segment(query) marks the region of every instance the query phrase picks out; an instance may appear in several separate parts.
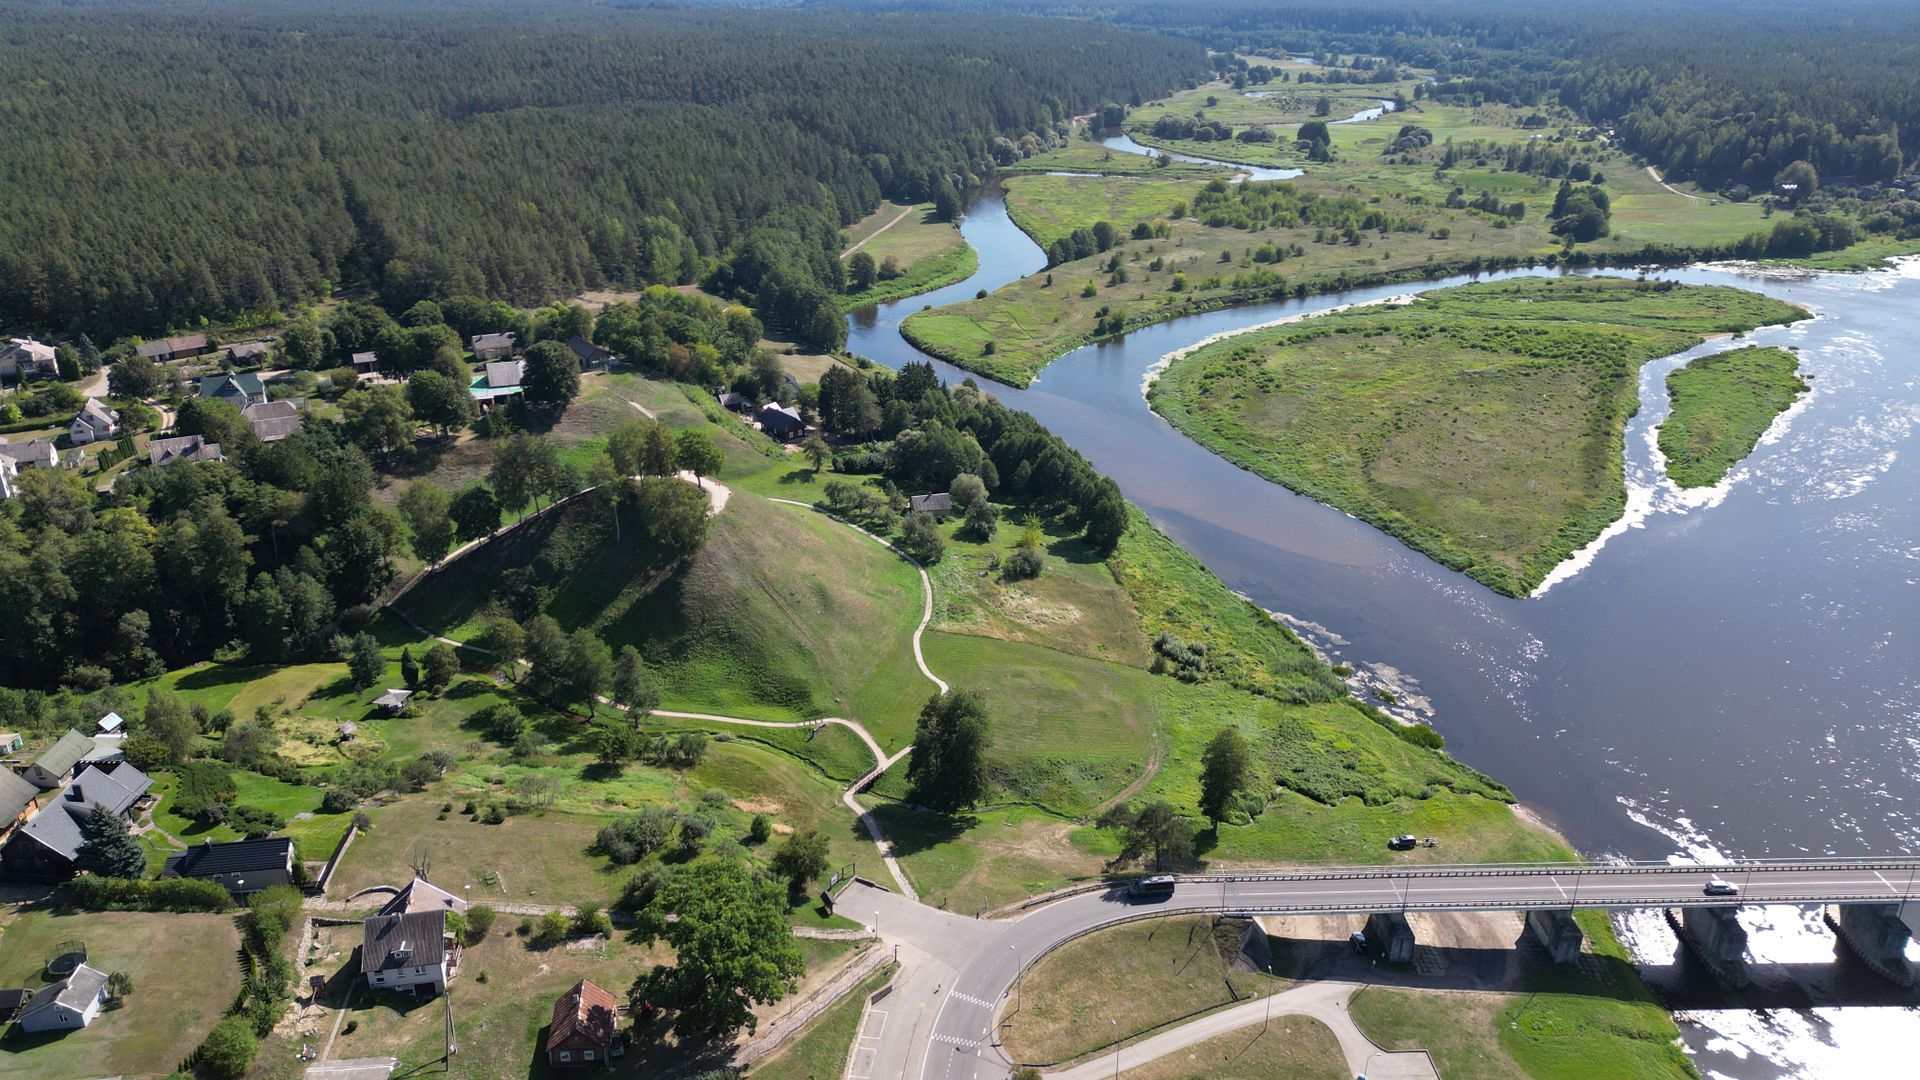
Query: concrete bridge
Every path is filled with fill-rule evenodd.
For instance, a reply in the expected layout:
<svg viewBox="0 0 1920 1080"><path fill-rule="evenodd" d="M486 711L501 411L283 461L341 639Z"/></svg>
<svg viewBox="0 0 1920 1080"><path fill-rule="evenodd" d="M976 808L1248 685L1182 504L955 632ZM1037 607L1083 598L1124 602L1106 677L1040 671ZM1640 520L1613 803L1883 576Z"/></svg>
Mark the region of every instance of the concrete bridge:
<svg viewBox="0 0 1920 1080"><path fill-rule="evenodd" d="M919 1077L925 1080L985 1080L1005 1076L1011 1064L999 1051L994 1031L1008 991L1026 969L1057 947L1100 928L1140 919L1192 913L1229 915L1366 915L1370 941L1389 961L1411 961L1415 942L1405 915L1416 912L1523 912L1532 935L1557 962L1572 962L1580 955L1582 935L1572 916L1576 910L1664 909L1689 947L1723 980L1738 985L1744 978L1745 935L1734 914L1744 904L1822 906L1842 940L1874 970L1904 985L1914 985L1903 952L1920 918L1920 858L1755 861L1709 866L1657 864L1417 865L1234 872L1180 877L1172 894L1150 899L1131 897L1125 883L1100 883L1045 899L1016 919L987 921L947 913L863 883L842 897L838 909L932 959L923 980L909 978L895 993L894 1020L862 1055L862 1077ZM1715 879L1735 887L1737 893L1708 893Z"/></svg>

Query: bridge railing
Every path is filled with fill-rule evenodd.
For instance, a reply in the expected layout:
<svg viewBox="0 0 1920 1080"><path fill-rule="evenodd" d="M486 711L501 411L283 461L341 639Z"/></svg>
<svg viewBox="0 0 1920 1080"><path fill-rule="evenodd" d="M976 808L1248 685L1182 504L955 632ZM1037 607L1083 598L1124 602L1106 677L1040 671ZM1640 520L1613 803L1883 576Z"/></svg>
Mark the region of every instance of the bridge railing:
<svg viewBox="0 0 1920 1080"><path fill-rule="evenodd" d="M1282 880L1332 880L1372 878L1534 876L1611 876L1656 873L1687 874L1715 873L1724 874L1750 871L1837 871L1888 870L1903 873L1920 872L1920 858L1897 857L1889 858L1849 858L1757 860L1704 864L1676 864L1664 862L1642 862L1598 864L1564 863L1396 864L1343 867L1239 868L1209 870L1200 874L1181 875L1182 881L1200 882Z"/></svg>

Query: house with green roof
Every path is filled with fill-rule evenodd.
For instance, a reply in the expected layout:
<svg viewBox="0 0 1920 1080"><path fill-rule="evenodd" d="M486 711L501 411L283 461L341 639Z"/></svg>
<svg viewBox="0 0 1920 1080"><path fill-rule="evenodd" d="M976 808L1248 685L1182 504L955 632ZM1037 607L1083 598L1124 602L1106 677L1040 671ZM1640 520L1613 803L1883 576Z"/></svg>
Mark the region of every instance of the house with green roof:
<svg viewBox="0 0 1920 1080"><path fill-rule="evenodd" d="M23 771L23 777L42 790L50 790L59 787L69 779L77 765L96 749L93 739L69 728L62 736Z"/></svg>
<svg viewBox="0 0 1920 1080"><path fill-rule="evenodd" d="M243 410L247 407L266 403L268 399L263 382L257 374L249 372L208 376L201 379L198 395L203 399L226 401Z"/></svg>

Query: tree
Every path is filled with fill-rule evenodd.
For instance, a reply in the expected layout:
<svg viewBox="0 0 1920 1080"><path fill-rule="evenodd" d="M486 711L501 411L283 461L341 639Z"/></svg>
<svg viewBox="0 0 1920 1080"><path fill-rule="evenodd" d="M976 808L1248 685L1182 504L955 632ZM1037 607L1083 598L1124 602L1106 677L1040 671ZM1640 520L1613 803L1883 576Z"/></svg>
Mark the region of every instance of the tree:
<svg viewBox="0 0 1920 1080"><path fill-rule="evenodd" d="M877 265L873 255L863 250L853 253L848 262L848 287L851 292L865 291L873 286L877 275Z"/></svg>
<svg viewBox="0 0 1920 1080"><path fill-rule="evenodd" d="M411 654L410 647L404 647L400 659L402 679L408 689L416 689L420 681L420 667Z"/></svg>
<svg viewBox="0 0 1920 1080"><path fill-rule="evenodd" d="M451 549L456 536L456 526L450 514L450 501L444 489L430 481L421 480L409 484L402 492L396 505L411 534L411 545L415 555L432 565L438 563Z"/></svg>
<svg viewBox="0 0 1920 1080"><path fill-rule="evenodd" d="M1122 848L1110 863L1115 867L1139 860L1148 853L1152 853L1151 865L1156 869L1169 862L1183 863L1191 859L1193 851L1193 830L1170 804L1162 800L1156 800L1136 810L1126 804L1111 809L1097 821L1097 827L1119 831Z"/></svg>
<svg viewBox="0 0 1920 1080"><path fill-rule="evenodd" d="M221 1080L237 1080L246 1073L256 1055L258 1040L249 1021L244 1015L232 1015L219 1021L200 1045L196 1057L198 1067L205 1073Z"/></svg>
<svg viewBox="0 0 1920 1080"><path fill-rule="evenodd" d="M786 923L785 907L777 887L758 880L746 866L734 860L711 857L697 860L678 870L637 917L637 934L645 943L664 939L674 953L674 966L658 965L636 979L628 994L635 1012L650 1002L666 1003L678 1010L672 1026L683 1042L707 1039L745 1026L750 1033L757 1027L751 1006L776 1001L794 990L805 964Z"/></svg>
<svg viewBox="0 0 1920 1080"><path fill-rule="evenodd" d="M521 433L510 438L498 449L489 473L489 482L499 506L507 512L516 513L532 503L539 495L550 491L559 472L559 463L555 449L549 442Z"/></svg>
<svg viewBox="0 0 1920 1080"><path fill-rule="evenodd" d="M458 431L472 423L477 414L477 406L468 386L434 370L419 370L407 380L406 398L414 416L446 433Z"/></svg>
<svg viewBox="0 0 1920 1080"><path fill-rule="evenodd" d="M579 359L568 347L558 341L541 341L526 350L522 399L531 407L547 411L564 410L578 394L580 386Z"/></svg>
<svg viewBox="0 0 1920 1080"><path fill-rule="evenodd" d="M973 503L965 512L965 526L981 543L991 540L996 530L999 519L998 509L990 502L982 499Z"/></svg>
<svg viewBox="0 0 1920 1080"><path fill-rule="evenodd" d="M631 725L637 728L659 704L660 696L651 681L645 664L635 646L627 645L622 647L614 661L611 696L617 704L628 710Z"/></svg>
<svg viewBox="0 0 1920 1080"><path fill-rule="evenodd" d="M536 684L556 691L567 689L568 640L553 617L543 614L535 617L525 628L524 655L531 669L531 677Z"/></svg>
<svg viewBox="0 0 1920 1080"><path fill-rule="evenodd" d="M972 509L974 505L987 499L987 491L984 483L978 475L963 472L954 477L948 488L954 510L964 515Z"/></svg>
<svg viewBox="0 0 1920 1080"><path fill-rule="evenodd" d="M908 780L912 786L914 800L945 813L976 806L988 792L988 775L985 756L991 740L985 708L979 696L971 691L953 691L930 698L918 718L913 753L909 758Z"/></svg>
<svg viewBox="0 0 1920 1080"><path fill-rule="evenodd" d="M341 399L340 404L349 438L367 453L385 456L397 448L411 445L414 434L413 412L398 385L369 385L351 392Z"/></svg>
<svg viewBox="0 0 1920 1080"><path fill-rule="evenodd" d="M757 845L764 844L772 837L772 822L765 813L756 813L750 822L747 837L749 843Z"/></svg>
<svg viewBox="0 0 1920 1080"><path fill-rule="evenodd" d="M675 471L676 448L673 433L664 425L656 421L649 424L645 433L645 441L640 460L639 473L649 476L671 476Z"/></svg>
<svg viewBox="0 0 1920 1080"><path fill-rule="evenodd" d="M382 677L386 664L378 639L365 631L353 636L348 643L345 656L350 677L356 690L364 690L376 684Z"/></svg>
<svg viewBox="0 0 1920 1080"><path fill-rule="evenodd" d="M604 451L620 476L641 475L650 428L656 422L637 419L622 423L609 437Z"/></svg>
<svg viewBox="0 0 1920 1080"><path fill-rule="evenodd" d="M458 673L460 669L459 661L453 648L445 643L436 643L424 654L422 666L422 682L427 689L434 691L444 690Z"/></svg>
<svg viewBox="0 0 1920 1080"><path fill-rule="evenodd" d="M617 767L635 759L641 753L645 737L630 727L620 724L599 724L594 727L590 740L594 750L596 760L604 764Z"/></svg>
<svg viewBox="0 0 1920 1080"><path fill-rule="evenodd" d="M124 971L114 971L108 977L106 985L107 998L109 1002L117 1005L134 992L134 983L132 977Z"/></svg>
<svg viewBox="0 0 1920 1080"><path fill-rule="evenodd" d="M812 463L814 473L818 475L832 458L832 453L825 441L816 435L808 437L802 444L801 451Z"/></svg>
<svg viewBox="0 0 1920 1080"><path fill-rule="evenodd" d="M696 477L705 477L717 473L724 464L724 456L705 431L697 428L690 428L681 430L675 437L675 463L681 469L692 472Z"/></svg>
<svg viewBox="0 0 1920 1080"><path fill-rule="evenodd" d="M597 714L598 698L606 692L612 682L613 662L608 646L590 630L582 627L567 638L567 653L565 683L572 695L586 702L590 716Z"/></svg>
<svg viewBox="0 0 1920 1080"><path fill-rule="evenodd" d="M175 418L175 433L183 435L201 435L205 441L236 449L242 440L251 435L251 427L239 408L231 402L215 399L193 398L182 404Z"/></svg>
<svg viewBox="0 0 1920 1080"><path fill-rule="evenodd" d="M1775 190L1787 194L1790 203L1797 205L1807 200L1816 192L1819 180L1817 170L1809 161L1796 160L1783 167L1774 177Z"/></svg>
<svg viewBox="0 0 1920 1080"><path fill-rule="evenodd" d="M1221 730L1208 744L1203 754L1199 807L1217 831L1220 822L1227 817L1235 801L1251 784L1253 764L1250 750L1244 737L1238 728L1229 726Z"/></svg>
<svg viewBox="0 0 1920 1080"><path fill-rule="evenodd" d="M684 558L698 551L705 541L709 525L709 503L704 490L679 480L662 477L647 477L633 484L631 497L646 537L670 557Z"/></svg>
<svg viewBox="0 0 1920 1080"><path fill-rule="evenodd" d="M501 522L501 509L491 490L481 484L474 483L453 497L448 507L448 513L454 525L456 539L464 543L485 538L499 529Z"/></svg>
<svg viewBox="0 0 1920 1080"><path fill-rule="evenodd" d="M125 819L97 802L79 824L82 841L76 852L74 864L78 870L104 877L125 878L140 878L146 874L146 861L144 851L138 840L132 836Z"/></svg>
<svg viewBox="0 0 1920 1080"><path fill-rule="evenodd" d="M908 514L903 520L900 538L900 548L922 565L932 565L939 562L944 554L944 541L937 530L933 518L929 514L917 512Z"/></svg>
<svg viewBox="0 0 1920 1080"><path fill-rule="evenodd" d="M796 896L804 893L807 883L823 876L830 866L828 839L815 828L789 836L774 855L769 865L771 872L788 881L790 894Z"/></svg>
<svg viewBox="0 0 1920 1080"><path fill-rule="evenodd" d="M150 398L160 389L164 381L162 368L149 358L132 354L112 366L108 372L108 393L112 398L131 401Z"/></svg>
<svg viewBox="0 0 1920 1080"><path fill-rule="evenodd" d="M487 620L478 643L489 652L508 674L510 678L515 674L519 661L524 655L526 634L518 623L503 615L494 615Z"/></svg>
<svg viewBox="0 0 1920 1080"><path fill-rule="evenodd" d="M185 760L192 751L199 729L186 702L177 694L156 687L150 692L138 733L156 739L165 748L167 764L176 764Z"/></svg>

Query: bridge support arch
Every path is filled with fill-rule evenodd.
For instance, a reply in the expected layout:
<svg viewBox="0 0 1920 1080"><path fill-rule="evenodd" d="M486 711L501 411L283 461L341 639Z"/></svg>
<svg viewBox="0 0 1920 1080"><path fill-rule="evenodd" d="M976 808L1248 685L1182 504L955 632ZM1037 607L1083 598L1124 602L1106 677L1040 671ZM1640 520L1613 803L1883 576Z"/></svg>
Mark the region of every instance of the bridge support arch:
<svg viewBox="0 0 1920 1080"><path fill-rule="evenodd" d="M1576 963L1579 958L1584 936L1569 909L1532 909L1525 914L1528 929L1537 942L1545 949L1554 963L1561 964Z"/></svg>
<svg viewBox="0 0 1920 1080"><path fill-rule="evenodd" d="M1841 904L1827 909L1826 919L1849 949L1876 973L1902 986L1911 987L1920 982L1904 955L1913 930L1902 918L1902 904Z"/></svg>

